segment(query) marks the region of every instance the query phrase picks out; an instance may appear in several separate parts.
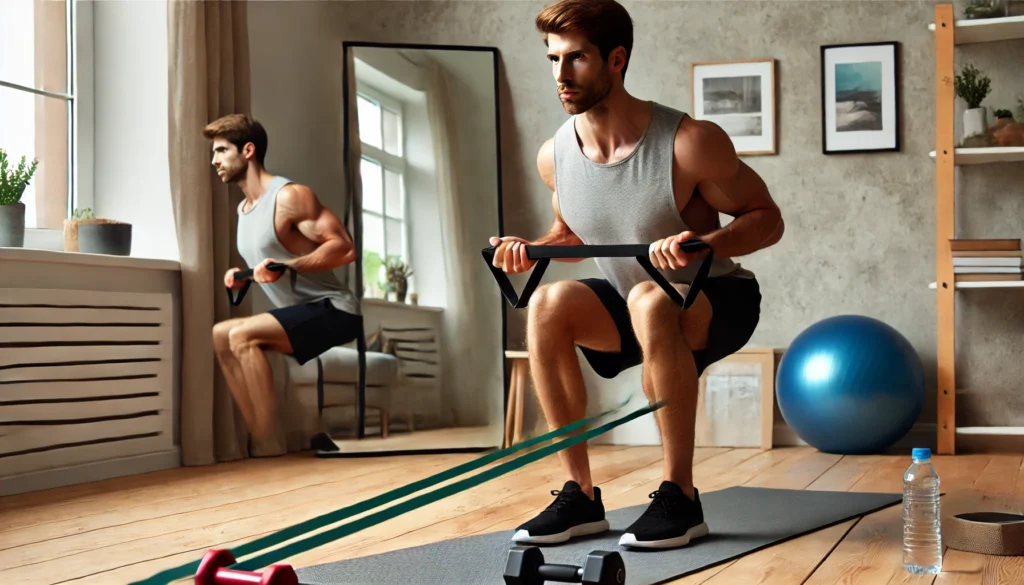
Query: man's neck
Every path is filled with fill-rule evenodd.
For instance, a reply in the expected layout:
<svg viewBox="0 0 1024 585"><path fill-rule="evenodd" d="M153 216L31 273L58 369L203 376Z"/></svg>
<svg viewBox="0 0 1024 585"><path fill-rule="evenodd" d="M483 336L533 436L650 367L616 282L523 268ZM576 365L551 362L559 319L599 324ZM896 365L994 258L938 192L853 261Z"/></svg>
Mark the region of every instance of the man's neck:
<svg viewBox="0 0 1024 585"><path fill-rule="evenodd" d="M250 205L255 203L263 194L274 177L264 169L255 165L250 165L246 172L245 177L239 180L237 184L248 201Z"/></svg>
<svg viewBox="0 0 1024 585"><path fill-rule="evenodd" d="M577 121L576 130L583 143L598 151L603 159L607 160L612 158L618 149L625 148L631 149L642 137L650 121L653 105L650 101L641 100L630 95L621 86L610 93L603 101L580 116Z"/></svg>

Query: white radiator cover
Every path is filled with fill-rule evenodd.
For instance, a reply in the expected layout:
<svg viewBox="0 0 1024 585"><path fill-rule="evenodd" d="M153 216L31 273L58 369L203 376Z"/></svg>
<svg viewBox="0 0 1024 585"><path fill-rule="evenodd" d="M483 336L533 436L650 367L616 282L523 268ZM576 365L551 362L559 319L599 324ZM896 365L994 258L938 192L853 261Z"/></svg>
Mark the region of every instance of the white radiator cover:
<svg viewBox="0 0 1024 585"><path fill-rule="evenodd" d="M171 293L137 293L58 289L0 288L0 495L4 495L177 465L179 454L174 442L173 417L174 316ZM110 466L118 466L119 472L111 474Z"/></svg>

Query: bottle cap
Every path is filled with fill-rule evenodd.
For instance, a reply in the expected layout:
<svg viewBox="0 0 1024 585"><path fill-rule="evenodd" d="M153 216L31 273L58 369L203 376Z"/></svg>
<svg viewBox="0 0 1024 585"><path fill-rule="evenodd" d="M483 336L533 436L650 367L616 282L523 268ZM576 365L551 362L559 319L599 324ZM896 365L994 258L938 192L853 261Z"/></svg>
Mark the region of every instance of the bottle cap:
<svg viewBox="0 0 1024 585"><path fill-rule="evenodd" d="M930 448L912 448L912 458L920 460L930 460Z"/></svg>

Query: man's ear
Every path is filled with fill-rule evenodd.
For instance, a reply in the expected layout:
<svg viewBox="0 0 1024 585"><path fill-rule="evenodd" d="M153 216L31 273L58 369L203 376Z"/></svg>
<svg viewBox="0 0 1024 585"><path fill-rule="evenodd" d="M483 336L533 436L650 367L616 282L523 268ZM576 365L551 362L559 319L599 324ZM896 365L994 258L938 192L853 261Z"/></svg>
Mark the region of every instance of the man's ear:
<svg viewBox="0 0 1024 585"><path fill-rule="evenodd" d="M625 48L620 46L611 51L608 56L608 64L613 72L619 72L626 66L626 53Z"/></svg>
<svg viewBox="0 0 1024 585"><path fill-rule="evenodd" d="M242 155L247 159L251 160L255 158L255 147L253 143L249 142L244 144L242 151Z"/></svg>

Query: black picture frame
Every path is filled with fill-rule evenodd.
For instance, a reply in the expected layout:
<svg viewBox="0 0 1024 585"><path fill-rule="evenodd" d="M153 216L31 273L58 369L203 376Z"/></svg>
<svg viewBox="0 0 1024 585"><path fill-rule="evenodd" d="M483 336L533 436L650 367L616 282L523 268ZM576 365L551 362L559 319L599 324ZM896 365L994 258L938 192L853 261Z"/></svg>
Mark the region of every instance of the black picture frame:
<svg viewBox="0 0 1024 585"><path fill-rule="evenodd" d="M352 185L352 171L348 161L351 150L348 113L351 99L349 85L348 56L351 49L359 47L424 50L477 51L491 53L492 59L494 83L493 88L495 116L497 212L497 236L504 236L502 150L500 95L500 55L497 47L472 45L354 41L342 41L342 123L343 145L342 156L346 185ZM363 287L362 244L362 229L361 214L357 213L349 196L346 206L344 222L352 227L352 235L356 249L354 289L361 300ZM508 343L508 307L499 287L494 286L494 294L501 313L501 347L504 411L508 410L510 370L505 354ZM452 447L446 448L399 450L379 450L375 451L331 454L336 457L375 457L389 455L464 453L476 453L489 451L492 447ZM360 373L357 385L357 418L356 439L365 439L365 358L362 354L359 359ZM365 351L361 344L359 350L361 354ZM504 432L505 418L501 417Z"/></svg>
<svg viewBox="0 0 1024 585"><path fill-rule="evenodd" d="M902 114L901 101L902 97L901 84L901 44L897 41L879 41L873 42L821 45L820 50L820 77L821 139L822 153L826 155L847 154L864 154L897 152L901 151ZM866 59L878 60L868 54L873 52L877 55L884 52L877 49L891 49L889 73L883 63L882 80L882 94L879 114L882 118L882 129L878 130L878 136L872 137L868 134L862 134L842 136L844 131L830 132L830 127L835 127L837 122L829 116L836 116L836 110L830 97L829 74L829 53L839 51L864 51ZM889 82L892 92L890 105L884 90ZM889 127L885 128L887 108L889 116ZM840 135L848 140L839 140ZM842 141L848 144L842 146Z"/></svg>

